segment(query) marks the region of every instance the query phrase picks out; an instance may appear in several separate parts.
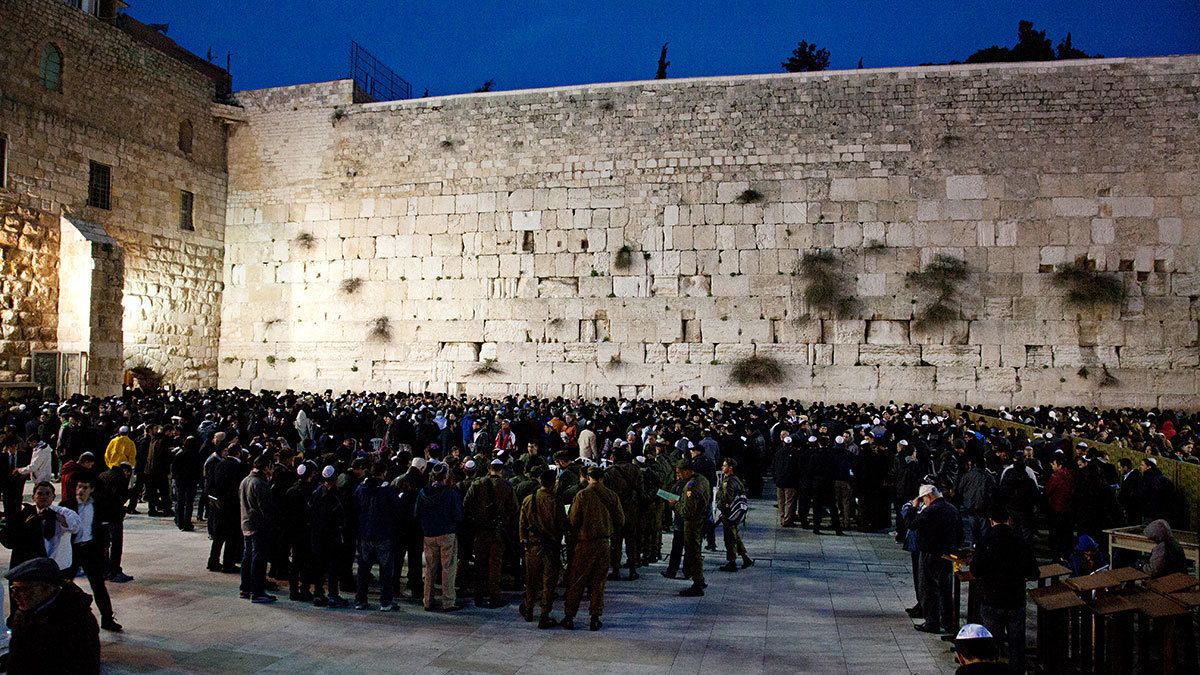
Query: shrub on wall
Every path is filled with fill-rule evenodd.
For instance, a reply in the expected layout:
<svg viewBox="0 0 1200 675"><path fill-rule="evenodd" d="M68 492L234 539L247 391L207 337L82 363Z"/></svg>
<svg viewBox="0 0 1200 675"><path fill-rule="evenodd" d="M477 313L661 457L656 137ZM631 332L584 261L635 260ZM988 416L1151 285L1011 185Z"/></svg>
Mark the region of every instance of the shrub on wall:
<svg viewBox="0 0 1200 675"><path fill-rule="evenodd" d="M736 201L741 204L746 204L757 203L763 201L765 197L762 193L752 188L744 191L738 196Z"/></svg>
<svg viewBox="0 0 1200 675"><path fill-rule="evenodd" d="M392 332L389 318L385 317L378 317L374 322L369 336L371 340L390 341L392 337Z"/></svg>
<svg viewBox="0 0 1200 675"><path fill-rule="evenodd" d="M1068 305L1080 309L1095 309L1106 306L1119 307L1125 300L1126 292L1123 282L1118 275L1099 272L1089 265L1078 263L1068 263L1060 267L1054 272L1053 281L1055 285L1066 290L1065 301Z"/></svg>
<svg viewBox="0 0 1200 675"><path fill-rule="evenodd" d="M959 317L960 303L958 296L958 288L969 277L969 270L965 261L948 255L938 254L924 269L907 274L908 282L924 294L929 303L915 316L914 327L920 330L938 327L955 320Z"/></svg>
<svg viewBox="0 0 1200 675"><path fill-rule="evenodd" d="M613 265L614 269L623 270L629 269L632 265L632 249L627 243L618 250L615 256Z"/></svg>
<svg viewBox="0 0 1200 675"><path fill-rule="evenodd" d="M845 317L853 313L857 307L857 300L849 293L850 281L842 269L841 261L831 252L819 251L805 254L800 262L800 274L806 283L804 298L809 307L821 310L834 317Z"/></svg>
<svg viewBox="0 0 1200 675"><path fill-rule="evenodd" d="M775 358L755 355L738 360L733 364L730 374L731 381L738 385L747 386L779 384L785 380L785 373L782 364Z"/></svg>
<svg viewBox="0 0 1200 675"><path fill-rule="evenodd" d="M360 289L364 282L360 277L351 277L342 281L340 287L342 292L346 294L354 294Z"/></svg>
<svg viewBox="0 0 1200 675"><path fill-rule="evenodd" d="M475 375L480 375L497 374L504 373L494 358L488 358L483 360L480 364L473 369L472 373Z"/></svg>
<svg viewBox="0 0 1200 675"><path fill-rule="evenodd" d="M301 232L296 235L295 242L305 250L311 250L315 244L315 239L314 235L308 232Z"/></svg>

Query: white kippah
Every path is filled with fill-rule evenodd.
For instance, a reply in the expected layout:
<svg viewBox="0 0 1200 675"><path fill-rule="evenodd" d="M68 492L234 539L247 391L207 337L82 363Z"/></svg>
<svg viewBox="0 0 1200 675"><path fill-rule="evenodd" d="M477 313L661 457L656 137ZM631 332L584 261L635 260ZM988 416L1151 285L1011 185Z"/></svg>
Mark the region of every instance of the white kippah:
<svg viewBox="0 0 1200 675"><path fill-rule="evenodd" d="M336 472L335 467L328 465L323 468L322 474L323 478L328 479L333 478Z"/></svg>

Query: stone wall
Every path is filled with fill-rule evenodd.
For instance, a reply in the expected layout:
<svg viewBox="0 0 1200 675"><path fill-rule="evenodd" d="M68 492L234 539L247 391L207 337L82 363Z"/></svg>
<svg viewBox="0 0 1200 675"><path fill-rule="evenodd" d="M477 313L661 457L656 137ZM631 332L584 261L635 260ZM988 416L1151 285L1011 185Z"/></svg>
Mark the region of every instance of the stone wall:
<svg viewBox="0 0 1200 675"><path fill-rule="evenodd" d="M408 389L477 393L527 392L573 395L768 397L989 403L1091 403L1197 407L1200 274L1200 56L1011 65L934 67L628 83L354 105L348 81L241 93L250 121L231 138L219 384L225 387ZM913 325L931 299L906 278L942 254L965 261L969 273L949 323L928 329ZM1051 279L1059 265L1078 260L1119 276L1129 294L1121 306L1082 311L1069 306ZM845 318L806 305L802 257L824 249L841 265L858 306ZM734 385L731 365L750 355L771 356L784 364L785 382L769 386Z"/></svg>
<svg viewBox="0 0 1200 675"><path fill-rule="evenodd" d="M59 230L55 221L35 206L11 195L0 193L0 316L0 382L31 382L31 351L54 349L57 327Z"/></svg>
<svg viewBox="0 0 1200 675"><path fill-rule="evenodd" d="M55 239L44 248L48 259L40 297L20 323L4 317L3 331L38 335L36 347L54 349L56 289L51 281L56 264L58 216L65 213L102 226L118 241L124 254L124 282L117 299L123 303L118 361L151 365L181 387L215 385L225 212L225 128L213 113L214 82L170 56L142 44L117 28L55 0L1 0L0 5L0 128L9 145L8 189L0 191L37 211L43 237ZM86 206L90 160L112 166L112 208L108 210ZM61 91L47 91L39 79L38 60L47 42L61 50L64 62ZM28 377L27 343L9 348L18 360L0 363L0 379ZM181 189L195 193L194 232L179 229ZM180 124L186 120L193 128L190 152L179 146ZM0 202L4 219L22 216ZM0 303L18 302L6 289Z"/></svg>

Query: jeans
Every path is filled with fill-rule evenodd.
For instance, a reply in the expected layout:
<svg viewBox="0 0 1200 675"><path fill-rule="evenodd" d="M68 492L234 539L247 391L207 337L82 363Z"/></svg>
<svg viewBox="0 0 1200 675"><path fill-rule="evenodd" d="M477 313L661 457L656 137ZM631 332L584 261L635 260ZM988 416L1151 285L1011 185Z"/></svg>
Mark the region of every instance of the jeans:
<svg viewBox="0 0 1200 675"><path fill-rule="evenodd" d="M264 595L266 582L266 569L272 538L267 532L257 532L249 535L243 535L243 550L241 566L241 581L240 590L249 594L253 597Z"/></svg>
<svg viewBox="0 0 1200 675"><path fill-rule="evenodd" d="M963 521L964 545L972 548L979 545L990 528L986 517L980 515L964 514Z"/></svg>
<svg viewBox="0 0 1200 675"><path fill-rule="evenodd" d="M999 645L1003 644L1007 646L1007 652L1009 667L1012 673L1025 673L1026 621L1026 607L1008 609L991 607L987 605L981 605L980 610L981 623L991 632Z"/></svg>
<svg viewBox="0 0 1200 675"><path fill-rule="evenodd" d="M364 539L359 542L357 560L358 564L356 601L363 604L367 602L369 575L374 564L378 563L380 570L379 576L381 587L380 603L385 606L393 603L394 597L394 572L393 543L391 539L373 540Z"/></svg>

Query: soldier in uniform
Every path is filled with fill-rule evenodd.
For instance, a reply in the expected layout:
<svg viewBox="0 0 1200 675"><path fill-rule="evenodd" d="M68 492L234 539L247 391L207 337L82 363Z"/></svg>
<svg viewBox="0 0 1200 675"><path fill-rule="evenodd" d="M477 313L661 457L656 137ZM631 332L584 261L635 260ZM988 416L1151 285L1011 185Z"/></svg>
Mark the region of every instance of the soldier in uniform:
<svg viewBox="0 0 1200 675"><path fill-rule="evenodd" d="M540 604L541 612L538 624L539 629L551 628L558 624L550 617L561 570L561 551L563 537L568 528L566 512L558 502L553 490L556 478L555 470L547 468L539 476L540 489L524 499L521 506L519 535L525 554L525 586L524 599L520 607L521 616L527 621L532 621L535 602Z"/></svg>
<svg viewBox="0 0 1200 675"><path fill-rule="evenodd" d="M574 617L578 610L585 588L590 589L591 596L589 609L591 617L589 629L595 631L600 629L604 602L604 591L610 552L610 537L624 526L625 516L618 496L600 483L604 471L598 467L590 467L585 475L586 486L576 494L569 512L569 530L573 535L573 554L569 565L567 589L564 598L564 617L560 625L567 630L574 630Z"/></svg>
<svg viewBox="0 0 1200 675"><path fill-rule="evenodd" d="M702 541L709 512L709 496L712 490L707 479L695 471L691 462L682 459L676 466L677 476L683 483L683 493L678 500L671 500L670 503L683 521L683 569L685 576L692 580L692 586L683 590L679 594L686 597L703 596L706 585L703 572Z"/></svg>
<svg viewBox="0 0 1200 675"><path fill-rule="evenodd" d="M718 485L716 493L716 500L723 532L727 563L718 569L732 573L738 570L736 559L739 554L743 561L743 569L751 566L755 563L749 556L740 536L739 528L744 519L745 512L746 489L741 479L735 475L737 464L735 458L729 457L722 462L722 470L718 477Z"/></svg>
<svg viewBox="0 0 1200 675"><path fill-rule="evenodd" d="M643 565L661 561L662 549L662 502L656 494L662 485L653 467L649 466L645 456L638 456L634 464L642 474L642 488L636 517L639 521L640 542L639 551Z"/></svg>
<svg viewBox="0 0 1200 675"><path fill-rule="evenodd" d="M464 508L472 527L476 578L475 585L475 606L493 609L503 606L500 583L505 541L512 526L516 524L518 507L513 489L503 477L504 463L499 459L493 459L488 468L488 475L473 482L467 493Z"/></svg>
<svg viewBox="0 0 1200 675"><path fill-rule="evenodd" d="M638 525L640 521L639 503L642 497L643 488L641 472L630 463L629 451L623 446L614 451L615 464L604 473L603 484L618 495L623 510L627 515L624 525L615 531L611 540L609 580L620 580L622 542L624 542L629 570L629 580L639 579L638 569L640 565L639 536Z"/></svg>

